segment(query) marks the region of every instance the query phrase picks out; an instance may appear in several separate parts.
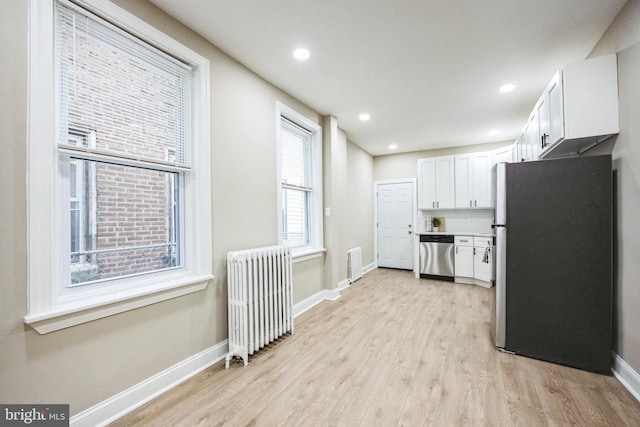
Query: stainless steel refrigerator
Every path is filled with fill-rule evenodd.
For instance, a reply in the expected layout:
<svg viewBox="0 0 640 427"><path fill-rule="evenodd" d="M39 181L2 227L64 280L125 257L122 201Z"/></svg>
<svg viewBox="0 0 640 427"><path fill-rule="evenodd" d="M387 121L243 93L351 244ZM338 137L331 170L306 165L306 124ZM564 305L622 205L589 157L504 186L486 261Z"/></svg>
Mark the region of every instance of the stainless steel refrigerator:
<svg viewBox="0 0 640 427"><path fill-rule="evenodd" d="M492 334L498 347L504 351L603 374L611 374L612 328L612 157L607 155L516 163L498 163L493 170L493 193L495 208L496 258L496 284L492 300Z"/></svg>

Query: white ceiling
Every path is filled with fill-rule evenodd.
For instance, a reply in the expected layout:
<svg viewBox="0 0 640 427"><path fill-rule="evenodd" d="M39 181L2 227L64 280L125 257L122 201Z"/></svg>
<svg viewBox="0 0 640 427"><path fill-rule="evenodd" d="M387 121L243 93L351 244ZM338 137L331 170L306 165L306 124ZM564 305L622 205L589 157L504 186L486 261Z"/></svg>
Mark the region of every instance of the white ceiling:
<svg viewBox="0 0 640 427"><path fill-rule="evenodd" d="M538 97L555 71L564 64L584 60L627 0L261 0L150 0L156 5L200 34L248 68L324 115L333 114L349 139L373 155L389 154L388 144L398 144L395 153L516 139ZM311 50L311 58L299 63L292 56L292 50L301 45ZM518 86L510 94L500 94L497 88L510 81ZM361 122L357 117L362 111L371 114L370 122ZM492 129L501 131L496 136L488 136Z"/></svg>

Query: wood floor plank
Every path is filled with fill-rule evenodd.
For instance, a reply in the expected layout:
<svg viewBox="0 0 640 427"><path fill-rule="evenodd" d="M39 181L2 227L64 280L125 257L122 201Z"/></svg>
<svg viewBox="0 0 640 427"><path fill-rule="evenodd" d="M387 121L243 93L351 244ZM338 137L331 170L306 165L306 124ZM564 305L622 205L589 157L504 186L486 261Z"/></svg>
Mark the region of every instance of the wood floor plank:
<svg viewBox="0 0 640 427"><path fill-rule="evenodd" d="M467 425L478 426L566 426L640 426L640 405L615 378L591 373L497 351L489 335L489 290L476 286L414 278L411 272L377 268L349 287L336 302L324 302L296 318L296 333L279 340L253 355L248 366L233 363L228 371L222 361L114 422L112 426L370 426L374 425L431 426Z"/></svg>

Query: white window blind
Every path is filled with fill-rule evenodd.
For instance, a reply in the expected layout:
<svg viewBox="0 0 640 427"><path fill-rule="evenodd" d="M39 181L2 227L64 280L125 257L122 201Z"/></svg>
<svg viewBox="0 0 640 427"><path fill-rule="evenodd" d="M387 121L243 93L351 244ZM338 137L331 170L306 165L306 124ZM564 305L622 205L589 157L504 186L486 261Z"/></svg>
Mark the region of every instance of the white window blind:
<svg viewBox="0 0 640 427"><path fill-rule="evenodd" d="M311 149L310 142L312 133L282 117L281 124L281 143L282 151L281 170L282 198L283 202L282 213L283 234L282 238L283 244L291 246L300 246L309 244L309 207L312 189L311 171Z"/></svg>
<svg viewBox="0 0 640 427"><path fill-rule="evenodd" d="M60 151L91 160L104 160L153 165L167 165L184 170L190 167L191 116L192 71L191 67L103 20L66 1L56 4L56 19L55 40L56 44L58 137L57 142ZM96 145L92 147L75 144L67 137L74 129L86 129L96 133ZM169 159L167 152L175 153Z"/></svg>
<svg viewBox="0 0 640 427"><path fill-rule="evenodd" d="M309 159L310 155L310 139L311 133L302 127L298 126L283 118L282 121L282 150L283 154L282 165L282 183L285 185L310 189L310 177L311 167Z"/></svg>

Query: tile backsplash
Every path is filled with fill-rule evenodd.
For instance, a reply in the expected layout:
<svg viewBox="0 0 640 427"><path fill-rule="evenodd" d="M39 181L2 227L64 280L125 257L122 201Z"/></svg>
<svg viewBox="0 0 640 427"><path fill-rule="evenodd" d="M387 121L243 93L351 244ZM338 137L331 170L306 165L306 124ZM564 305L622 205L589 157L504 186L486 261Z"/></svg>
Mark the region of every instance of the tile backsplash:
<svg viewBox="0 0 640 427"><path fill-rule="evenodd" d="M426 223L426 219L427 215L445 218L445 232L458 233L466 232L481 233L490 233L494 215L493 210L485 209L479 209L475 210L418 210L418 232L425 232L427 228Z"/></svg>

